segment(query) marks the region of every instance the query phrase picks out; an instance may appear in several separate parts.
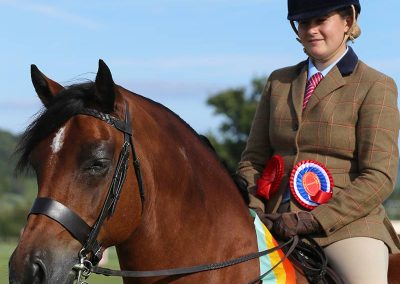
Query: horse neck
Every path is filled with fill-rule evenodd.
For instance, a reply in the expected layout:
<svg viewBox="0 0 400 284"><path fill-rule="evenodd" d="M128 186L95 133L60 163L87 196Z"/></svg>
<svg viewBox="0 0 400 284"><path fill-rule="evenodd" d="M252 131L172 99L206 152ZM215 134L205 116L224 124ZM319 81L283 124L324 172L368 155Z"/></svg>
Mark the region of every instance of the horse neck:
<svg viewBox="0 0 400 284"><path fill-rule="evenodd" d="M238 246L248 251L254 251L254 230L248 210L239 192L226 170L208 148L202 144L193 131L178 118L168 111L152 104L147 104L133 112L143 120L139 124L133 116L134 127L143 128L134 130L138 135L137 140L138 154L141 160L145 189L144 209L141 224L137 229L130 240L123 246L125 251L126 245L133 250L132 258L143 259L141 254L157 255L159 260L151 259L158 262L171 261L158 253L174 248L174 254L177 259L188 257L193 258L194 254L188 255L186 248L191 247L200 253L204 253L206 249L216 253L221 251L221 247ZM238 252L238 248L233 251Z"/></svg>

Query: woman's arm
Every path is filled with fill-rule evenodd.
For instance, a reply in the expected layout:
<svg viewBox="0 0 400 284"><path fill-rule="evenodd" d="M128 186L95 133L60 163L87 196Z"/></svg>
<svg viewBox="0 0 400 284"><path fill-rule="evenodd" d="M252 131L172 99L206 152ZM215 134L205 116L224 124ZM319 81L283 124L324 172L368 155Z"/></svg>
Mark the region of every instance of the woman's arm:
<svg viewBox="0 0 400 284"><path fill-rule="evenodd" d="M263 201L256 197L257 186L256 182L260 176L260 174L263 170L266 163L271 156L271 150L269 140L269 104L271 83L269 79L264 89L253 120L252 125L246 147L242 154L240 162L238 166L238 174L246 180L248 184L248 190L250 194L250 208L259 208L264 210L264 205Z"/></svg>
<svg viewBox="0 0 400 284"><path fill-rule="evenodd" d="M384 202L385 199L392 193L396 180L398 165L398 147L399 113L397 106L397 89L393 80L386 76L382 76L382 78L374 83L368 92L358 112L358 121L356 126L356 130L358 165L359 176L352 181L347 188L337 192L328 203L319 206L311 212L323 227L326 234L329 235L351 222L369 214L375 208Z"/></svg>

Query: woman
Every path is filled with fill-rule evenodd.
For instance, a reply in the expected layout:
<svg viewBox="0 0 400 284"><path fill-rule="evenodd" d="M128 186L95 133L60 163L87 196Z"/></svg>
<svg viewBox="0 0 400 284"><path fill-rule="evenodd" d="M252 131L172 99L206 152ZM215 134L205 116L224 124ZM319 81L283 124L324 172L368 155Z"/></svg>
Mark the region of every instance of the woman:
<svg viewBox="0 0 400 284"><path fill-rule="evenodd" d="M247 180L251 200L250 207L255 209L266 223L274 220L272 230L278 237L287 238L296 234L311 235L323 247L331 265L347 283L387 283L388 253L399 253L400 242L386 215L382 203L392 192L395 184L398 164L398 146L399 112L397 108L397 87L392 79L368 66L359 59L347 42L358 37L360 33L356 20L361 8L359 0L288 0L288 17L308 56L307 60L296 65L274 71L269 77L255 115L246 148L243 153L238 170L239 175ZM265 180L269 182L282 171L284 177L275 189L276 182L266 186L266 195L261 189L263 177L259 179L268 163L268 172L275 171Z"/></svg>

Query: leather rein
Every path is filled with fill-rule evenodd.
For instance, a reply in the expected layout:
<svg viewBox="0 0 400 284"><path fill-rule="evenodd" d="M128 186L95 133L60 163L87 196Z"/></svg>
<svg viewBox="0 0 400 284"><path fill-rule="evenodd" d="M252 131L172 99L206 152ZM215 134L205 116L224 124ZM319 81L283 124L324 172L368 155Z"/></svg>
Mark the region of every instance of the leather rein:
<svg viewBox="0 0 400 284"><path fill-rule="evenodd" d="M72 268L77 271L77 284L88 284L86 280L92 272L98 274L109 276L136 277L170 276L177 275L190 274L223 268L251 260L268 254L283 248L288 247L285 256L274 266L264 274L249 283L257 283L280 264L293 252L299 241L297 236L280 245L270 249L255 253L248 254L237 258L222 262L188 267L170 269L146 271L125 271L113 270L96 266L102 258L102 248L97 238L102 225L106 219L112 216L116 207L127 172L129 156L129 152L132 150L133 162L141 198L143 211L143 204L145 197L144 192L144 188L139 160L136 153L133 141L133 134L129 110L126 105L124 121L105 113L92 109L85 109L76 114L92 116L105 122L120 131L124 134L124 141L113 177L107 195L100 213L95 223L92 227L85 222L79 215L61 203L53 199L44 197L37 197L28 216L31 214L47 216L60 224L77 240L84 246L79 253L79 263Z"/></svg>

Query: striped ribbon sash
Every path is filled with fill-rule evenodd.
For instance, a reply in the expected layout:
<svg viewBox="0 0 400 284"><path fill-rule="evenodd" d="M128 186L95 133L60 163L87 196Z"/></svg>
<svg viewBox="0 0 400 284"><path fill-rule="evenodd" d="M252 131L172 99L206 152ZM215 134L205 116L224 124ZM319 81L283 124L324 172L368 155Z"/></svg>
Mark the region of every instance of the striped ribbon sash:
<svg viewBox="0 0 400 284"><path fill-rule="evenodd" d="M296 284L296 277L294 267L288 259L286 259L281 263L270 273L265 276L262 280L263 284ZM265 226L256 214L251 208L250 213L254 218L254 223L257 237L258 245L258 250L261 251L275 247L279 245ZM262 275L269 270L280 261L285 256L281 249L260 257L260 275Z"/></svg>

